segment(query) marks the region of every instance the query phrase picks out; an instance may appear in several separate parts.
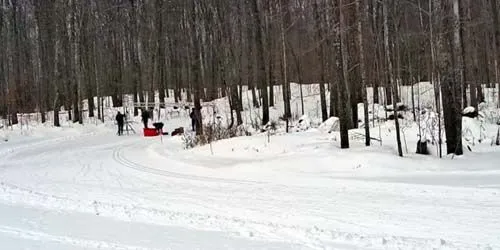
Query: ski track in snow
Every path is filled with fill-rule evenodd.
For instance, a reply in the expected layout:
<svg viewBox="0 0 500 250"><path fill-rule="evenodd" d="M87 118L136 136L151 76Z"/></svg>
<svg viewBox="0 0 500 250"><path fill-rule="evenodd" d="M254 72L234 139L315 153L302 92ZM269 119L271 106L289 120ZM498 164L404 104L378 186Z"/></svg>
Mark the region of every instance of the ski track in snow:
<svg viewBox="0 0 500 250"><path fill-rule="evenodd" d="M37 148L41 146L49 145L58 143L63 142L73 141L77 139L83 138L95 135L99 133L91 132L87 132L89 133L84 133L77 135L66 136L62 137L58 137L50 139L42 139L36 142L28 143L22 143L21 145L15 146L14 147L10 146L6 149L1 149L0 147L0 157L6 157L19 151L24 152L26 153L26 149L33 148Z"/></svg>
<svg viewBox="0 0 500 250"><path fill-rule="evenodd" d="M247 181L231 179L216 178L185 174L168 171L149 167L129 160L123 155L123 151L124 147L117 147L113 153L113 159L120 164L125 167L133 169L139 171L151 174L181 179L190 180L212 182L220 183L243 184L241 185L250 184L264 184L263 182L253 181Z"/></svg>
<svg viewBox="0 0 500 250"><path fill-rule="evenodd" d="M500 228L489 221L500 206L498 199L493 201L479 191L466 189L457 189L457 193L448 187L436 187L433 191L449 192L450 197L461 206L458 212L452 211L440 218L433 214L411 210L413 205L419 205L429 213L435 209L428 205L448 197L442 197L439 193L412 191L413 186L394 183L374 185L371 181L357 179L349 180L333 177L331 187L306 184L313 179L303 179L304 183L288 183L268 177L257 179L248 178L216 177L217 172L208 172L204 175L191 173L189 164L203 164L203 157L188 160L171 152L164 155L148 146L141 138L122 138L108 137L112 142L104 142L99 136L88 134L80 136L61 138L18 146L15 150L2 151L0 167L1 187L0 202L31 207L41 207L48 210L74 211L133 222L143 222L157 225L187 227L192 229L225 232L232 237L256 239L272 242L286 242L304 249L326 249L373 248L460 249L496 248L500 239L488 234ZM441 229L459 225L463 229L476 220L488 221L485 235L475 243L460 240L460 235L451 240L425 235L421 237L398 236L398 234L376 234L371 228L380 223L394 223L384 228L391 232L398 232L396 225L418 225L420 220L424 225L415 231L424 231L448 222L456 215L465 220L466 212L477 216L461 222L455 222ZM0 235L45 242L57 242L82 247L112 249L147 249L129 245L54 235L24 228L4 226L0 219ZM237 161L221 159L212 164L223 164L227 167L262 162L257 159ZM150 162L142 163L140 154L155 153L155 159L165 163L163 167ZM175 164L187 169L181 172L166 170ZM107 155L107 159L95 161L91 157L99 150L100 157ZM389 205L380 204L379 199L389 198ZM481 214L474 205L481 204L485 205ZM444 205L452 207L458 204L440 201ZM496 239L496 245L490 246L489 240ZM460 197L461 191L468 193L464 199ZM475 193L480 196L474 200L469 200ZM54 166L58 161L63 163L61 167ZM408 197L402 196L400 192L408 192ZM57 171L67 171L58 177ZM361 222L372 218L375 222ZM420 216L417 218L408 218L404 216ZM348 220L359 216L359 220ZM401 231L401 235L412 234ZM445 213L449 207L440 210ZM474 231L461 233L466 235ZM401 208L410 209L404 212ZM415 198L424 200L419 202Z"/></svg>

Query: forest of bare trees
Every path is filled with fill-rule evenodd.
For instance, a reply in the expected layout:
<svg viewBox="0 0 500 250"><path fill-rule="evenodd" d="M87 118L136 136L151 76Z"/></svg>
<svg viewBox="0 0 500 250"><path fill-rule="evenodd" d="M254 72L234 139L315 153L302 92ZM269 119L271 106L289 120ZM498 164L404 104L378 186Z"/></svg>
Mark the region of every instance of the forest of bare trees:
<svg viewBox="0 0 500 250"><path fill-rule="evenodd" d="M340 117L341 147L349 147L348 129L358 126L358 103L363 103L368 113L366 87L374 87L373 103L380 103L378 91L384 91L386 105L399 100L398 87L424 81L430 81L442 95L435 100L442 107L448 153L462 154L461 135L461 112L466 105L476 107L484 98L481 85L494 87L499 82L500 32L497 0L210 0L0 0L0 115L15 125L18 113L40 112L44 123L48 111L54 111L54 125L59 126L57 111L65 107L74 122L82 122L82 100L89 99L89 116L102 117L102 98L95 103L93 97L112 96L114 106L121 106L123 94L133 94L137 102L144 102L145 94L159 91L161 101L173 92L175 100L193 102L197 117L201 116L201 103L225 96L229 97L231 108L236 114L236 124L242 124L242 86L249 86L254 107L262 108L262 124L269 123L269 106L284 105L284 118L291 118L290 97L290 81L301 84L320 83L321 118L325 120L332 116ZM283 86L283 103L276 103L273 89L268 86ZM368 127L366 145L370 144ZM197 124L199 134L203 124ZM189 100L180 100L185 95ZM327 106L327 100L334 105Z"/></svg>

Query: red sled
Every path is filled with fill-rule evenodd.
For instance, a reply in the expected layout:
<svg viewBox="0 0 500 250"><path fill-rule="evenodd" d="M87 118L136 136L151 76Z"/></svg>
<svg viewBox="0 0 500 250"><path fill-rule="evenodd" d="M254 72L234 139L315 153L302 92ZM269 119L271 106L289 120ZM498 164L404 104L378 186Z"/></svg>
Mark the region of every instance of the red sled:
<svg viewBox="0 0 500 250"><path fill-rule="evenodd" d="M144 128L143 132L145 137L153 137L161 135L159 134L159 130L158 130L154 128Z"/></svg>

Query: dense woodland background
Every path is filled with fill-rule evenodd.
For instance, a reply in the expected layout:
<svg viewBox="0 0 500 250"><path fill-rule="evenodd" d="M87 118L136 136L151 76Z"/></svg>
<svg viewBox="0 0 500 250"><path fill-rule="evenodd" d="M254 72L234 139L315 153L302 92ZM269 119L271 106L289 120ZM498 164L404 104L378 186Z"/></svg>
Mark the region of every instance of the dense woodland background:
<svg viewBox="0 0 500 250"><path fill-rule="evenodd" d="M374 87L376 92L385 91L384 106L400 98L396 87L429 80L442 94L442 98L436 97L437 108L442 107L448 153L461 154L461 110L470 105L475 107L484 99L480 84L494 87L499 78L500 32L497 0L0 0L0 115L15 125L18 113L40 112L45 123L47 110L54 111L54 126L60 125L57 111L63 107L71 113L74 122L82 122L82 100L89 99L89 116L102 116L101 101L94 103L94 97L112 96L114 105L121 106L123 95L133 93L137 102L143 102L146 94L159 91L162 101L172 88L176 101L194 102L199 117L200 103L228 95L238 123L242 124L242 85L251 88L254 106L262 107L262 124L269 123L269 106L284 105L284 118L290 118L290 81L302 84L320 83L322 119L337 115L341 122L342 147L348 147L347 129L358 126L357 103L367 103L365 87ZM283 103L275 103L273 89L268 86L283 86ZM375 93L373 103L381 103ZM336 105L327 106L327 99ZM189 100L181 100L181 96L187 96ZM200 123L198 133L203 133Z"/></svg>

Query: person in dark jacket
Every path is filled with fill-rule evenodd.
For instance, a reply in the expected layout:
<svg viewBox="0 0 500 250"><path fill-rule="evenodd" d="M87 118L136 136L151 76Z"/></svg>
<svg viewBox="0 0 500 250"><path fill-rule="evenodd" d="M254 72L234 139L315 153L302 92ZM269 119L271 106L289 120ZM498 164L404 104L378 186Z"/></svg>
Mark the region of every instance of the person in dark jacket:
<svg viewBox="0 0 500 250"><path fill-rule="evenodd" d="M119 112L118 112L115 118L118 126L118 134L119 136L123 135L124 121L124 115Z"/></svg>
<svg viewBox="0 0 500 250"><path fill-rule="evenodd" d="M192 108L192 110L190 114L190 116L192 123L192 131L195 131L196 129L196 119L195 108Z"/></svg>
<svg viewBox="0 0 500 250"><path fill-rule="evenodd" d="M142 116L142 121L144 125L144 128L148 128L148 120L150 119L150 115L148 111L145 109L142 110L141 118Z"/></svg>

